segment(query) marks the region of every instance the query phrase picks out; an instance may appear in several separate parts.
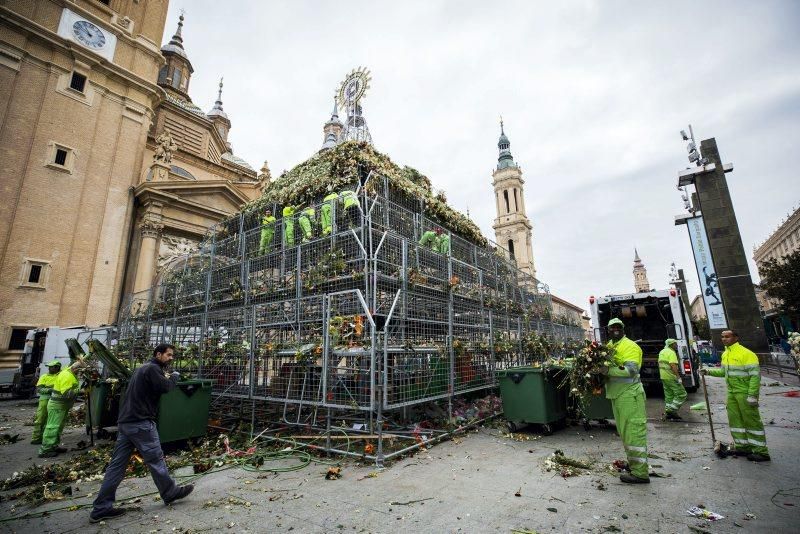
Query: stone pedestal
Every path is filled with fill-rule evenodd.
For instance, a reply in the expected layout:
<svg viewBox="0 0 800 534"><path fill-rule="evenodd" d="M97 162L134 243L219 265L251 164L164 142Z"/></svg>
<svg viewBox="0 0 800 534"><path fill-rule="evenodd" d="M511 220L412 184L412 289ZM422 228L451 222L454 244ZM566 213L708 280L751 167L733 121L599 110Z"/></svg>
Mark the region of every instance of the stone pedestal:
<svg viewBox="0 0 800 534"><path fill-rule="evenodd" d="M167 181L169 178L169 174L170 166L162 162L154 162L150 168L150 172L148 172L148 181Z"/></svg>

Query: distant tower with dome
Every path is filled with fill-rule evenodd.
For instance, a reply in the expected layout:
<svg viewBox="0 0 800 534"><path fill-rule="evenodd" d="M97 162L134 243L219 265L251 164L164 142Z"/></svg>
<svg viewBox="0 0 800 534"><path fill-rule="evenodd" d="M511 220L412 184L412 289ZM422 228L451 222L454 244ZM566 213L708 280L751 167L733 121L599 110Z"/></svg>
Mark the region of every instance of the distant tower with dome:
<svg viewBox="0 0 800 534"><path fill-rule="evenodd" d="M514 160L510 150L510 142L504 131L504 125L501 118L500 124L501 132L498 144L499 154L497 166L492 175L495 194L497 215L493 223L496 241L515 261L520 270L534 277L536 273L532 248L532 225L526 214L523 188L524 182L521 169Z"/></svg>

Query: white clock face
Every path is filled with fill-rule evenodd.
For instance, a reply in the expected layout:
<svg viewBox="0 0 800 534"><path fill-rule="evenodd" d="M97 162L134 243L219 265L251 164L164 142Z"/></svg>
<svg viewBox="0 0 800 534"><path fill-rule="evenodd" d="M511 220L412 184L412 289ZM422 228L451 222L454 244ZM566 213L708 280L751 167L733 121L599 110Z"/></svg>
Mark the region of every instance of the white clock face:
<svg viewBox="0 0 800 534"><path fill-rule="evenodd" d="M95 49L99 49L104 47L106 43L106 38L102 30L95 25L85 20L79 20L73 24L72 29L73 34L77 40L86 46Z"/></svg>

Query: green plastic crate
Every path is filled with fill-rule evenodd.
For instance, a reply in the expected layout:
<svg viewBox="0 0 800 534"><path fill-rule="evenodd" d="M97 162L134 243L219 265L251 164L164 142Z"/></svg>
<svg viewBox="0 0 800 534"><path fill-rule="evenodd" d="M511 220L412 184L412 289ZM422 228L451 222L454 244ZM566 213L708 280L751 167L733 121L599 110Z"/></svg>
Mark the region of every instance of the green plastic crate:
<svg viewBox="0 0 800 534"><path fill-rule="evenodd" d="M567 418L567 389L560 386L564 379L563 370L545 370L541 368L527 367L517 367L496 371L503 407L504 415L508 422L509 430L514 431L521 426L527 424L533 424L544 425L545 432L549 433L552 429L549 425Z"/></svg>

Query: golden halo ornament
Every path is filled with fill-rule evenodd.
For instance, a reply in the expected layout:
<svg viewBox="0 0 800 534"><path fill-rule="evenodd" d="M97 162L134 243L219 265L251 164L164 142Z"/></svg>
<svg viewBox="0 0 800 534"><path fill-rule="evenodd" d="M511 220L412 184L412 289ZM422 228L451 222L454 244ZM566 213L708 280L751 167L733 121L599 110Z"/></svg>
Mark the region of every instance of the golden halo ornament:
<svg viewBox="0 0 800 534"><path fill-rule="evenodd" d="M346 107L348 104L353 105L357 104L364 96L371 80L371 76L368 69L364 67L359 67L351 72L341 84L337 96L337 101L341 107Z"/></svg>

